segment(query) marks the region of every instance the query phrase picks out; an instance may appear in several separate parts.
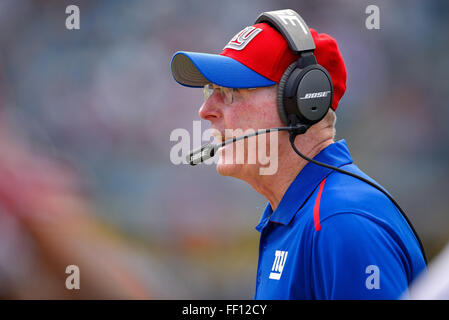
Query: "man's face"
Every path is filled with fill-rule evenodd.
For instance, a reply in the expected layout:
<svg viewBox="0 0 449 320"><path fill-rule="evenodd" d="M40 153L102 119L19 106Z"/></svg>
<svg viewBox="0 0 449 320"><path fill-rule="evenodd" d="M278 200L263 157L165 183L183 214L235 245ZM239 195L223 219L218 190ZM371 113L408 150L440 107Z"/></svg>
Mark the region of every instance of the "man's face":
<svg viewBox="0 0 449 320"><path fill-rule="evenodd" d="M215 86L213 92L200 108L199 112L200 118L210 121L211 127L216 130L218 134L217 139L222 141L254 132L258 130L282 126L284 126L278 115L276 104L276 86L253 89L234 89L232 103L229 96L230 92L225 89L224 93L219 87ZM229 144L218 151L219 159L217 166L217 171L222 175L227 176L231 176L243 179L247 176L257 174L258 170L262 164L266 164L266 158L262 162L258 155L261 151L258 149L262 148L268 158L270 151L270 139L269 135L261 136L249 138L234 144Z"/></svg>

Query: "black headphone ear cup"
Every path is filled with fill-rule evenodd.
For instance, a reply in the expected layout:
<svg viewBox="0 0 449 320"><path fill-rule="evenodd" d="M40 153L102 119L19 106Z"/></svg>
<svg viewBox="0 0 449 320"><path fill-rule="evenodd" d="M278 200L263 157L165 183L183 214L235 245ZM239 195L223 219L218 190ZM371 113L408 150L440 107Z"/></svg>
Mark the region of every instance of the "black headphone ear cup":
<svg viewBox="0 0 449 320"><path fill-rule="evenodd" d="M297 75L300 79L296 89L295 105L298 110L298 114L301 120L311 125L315 124L325 117L331 105L333 97L333 85L329 74L322 66L315 64L316 65L311 65L301 70L301 74Z"/></svg>
<svg viewBox="0 0 449 320"><path fill-rule="evenodd" d="M297 64L296 60L287 68L278 84L277 97L277 105L279 116L286 126L287 125L289 124L288 117L288 112L287 112L283 102L284 98L284 92L285 86L289 77L294 69L296 68Z"/></svg>

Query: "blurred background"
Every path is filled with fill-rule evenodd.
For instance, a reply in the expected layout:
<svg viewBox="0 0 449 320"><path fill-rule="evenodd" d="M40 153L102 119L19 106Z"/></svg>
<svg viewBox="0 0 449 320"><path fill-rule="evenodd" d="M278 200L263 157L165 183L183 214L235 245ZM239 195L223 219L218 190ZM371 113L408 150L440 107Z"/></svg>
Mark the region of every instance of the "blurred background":
<svg viewBox="0 0 449 320"><path fill-rule="evenodd" d="M202 90L180 87L172 78L169 66L171 57L178 50L218 53L234 34L253 22L261 12L287 8L296 9L310 26L337 39L348 71L347 90L338 107L337 139L346 139L357 165L388 189L405 210L421 237L430 259L436 256L449 240L449 202L447 182L449 178L449 80L449 3L445 1L358 1L342 0L298 1L276 0L249 1L125 0L117 1L1 0L0 10L0 298L14 299L141 298L186 299L252 299L255 286L259 234L255 229L267 201L241 181L219 176L213 166L172 165L169 151L176 143L168 139L175 128L184 128L192 133L192 120L200 120L197 112L202 102ZM65 288L65 267L72 264L80 266L82 289L70 291ZM67 30L65 9L70 3L80 7L80 30ZM365 7L373 4L380 8L380 30L367 30ZM203 121L202 130L210 127Z"/></svg>

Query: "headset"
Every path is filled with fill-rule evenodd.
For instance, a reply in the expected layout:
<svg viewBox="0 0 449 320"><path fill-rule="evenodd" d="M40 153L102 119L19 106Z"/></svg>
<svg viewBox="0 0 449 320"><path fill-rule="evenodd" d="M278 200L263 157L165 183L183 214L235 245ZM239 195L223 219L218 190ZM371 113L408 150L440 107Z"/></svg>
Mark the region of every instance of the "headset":
<svg viewBox="0 0 449 320"><path fill-rule="evenodd" d="M299 56L297 61L293 62L285 71L278 85L277 98L277 103L279 115L281 119L286 125L295 126L299 123L308 127L322 120L327 113L331 105L333 96L333 87L331 77L325 68L318 64L313 52L315 48L315 43L308 27L299 14L291 9L266 12L262 13L257 19L255 23L267 23L274 27L286 39L291 50Z"/></svg>
<svg viewBox="0 0 449 320"><path fill-rule="evenodd" d="M423 245L411 222L397 202L382 188L376 184L358 175L340 168L317 161L302 154L294 144L297 135L304 134L311 126L324 118L331 107L333 95L333 87L331 77L325 68L318 64L313 52L315 48L314 40L307 25L298 13L290 9L266 12L261 13L254 24L264 22L269 24L277 30L286 40L291 50L298 54L299 58L286 69L278 85L277 94L277 107L279 115L286 127L275 128L260 130L254 133L227 140L219 144L207 144L189 153L185 160L191 165L196 165L214 156L219 148L231 143L257 135L278 131L286 131L290 133L289 141L294 151L303 159L314 164L351 176L368 184L380 191L393 202L407 222L414 234L419 244L424 259L427 266L427 259Z"/></svg>

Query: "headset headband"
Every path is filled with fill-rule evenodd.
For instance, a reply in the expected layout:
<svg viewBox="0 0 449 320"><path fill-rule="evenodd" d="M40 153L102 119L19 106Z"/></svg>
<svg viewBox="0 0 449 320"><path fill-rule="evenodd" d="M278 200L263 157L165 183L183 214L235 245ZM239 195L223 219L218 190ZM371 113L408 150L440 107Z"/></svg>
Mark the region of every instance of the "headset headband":
<svg viewBox="0 0 449 320"><path fill-rule="evenodd" d="M315 48L315 43L308 27L299 14L293 10L289 9L280 10L265 12L258 17L255 23L268 22L277 30L282 34L287 41L291 50L298 54L305 51L313 51Z"/></svg>

